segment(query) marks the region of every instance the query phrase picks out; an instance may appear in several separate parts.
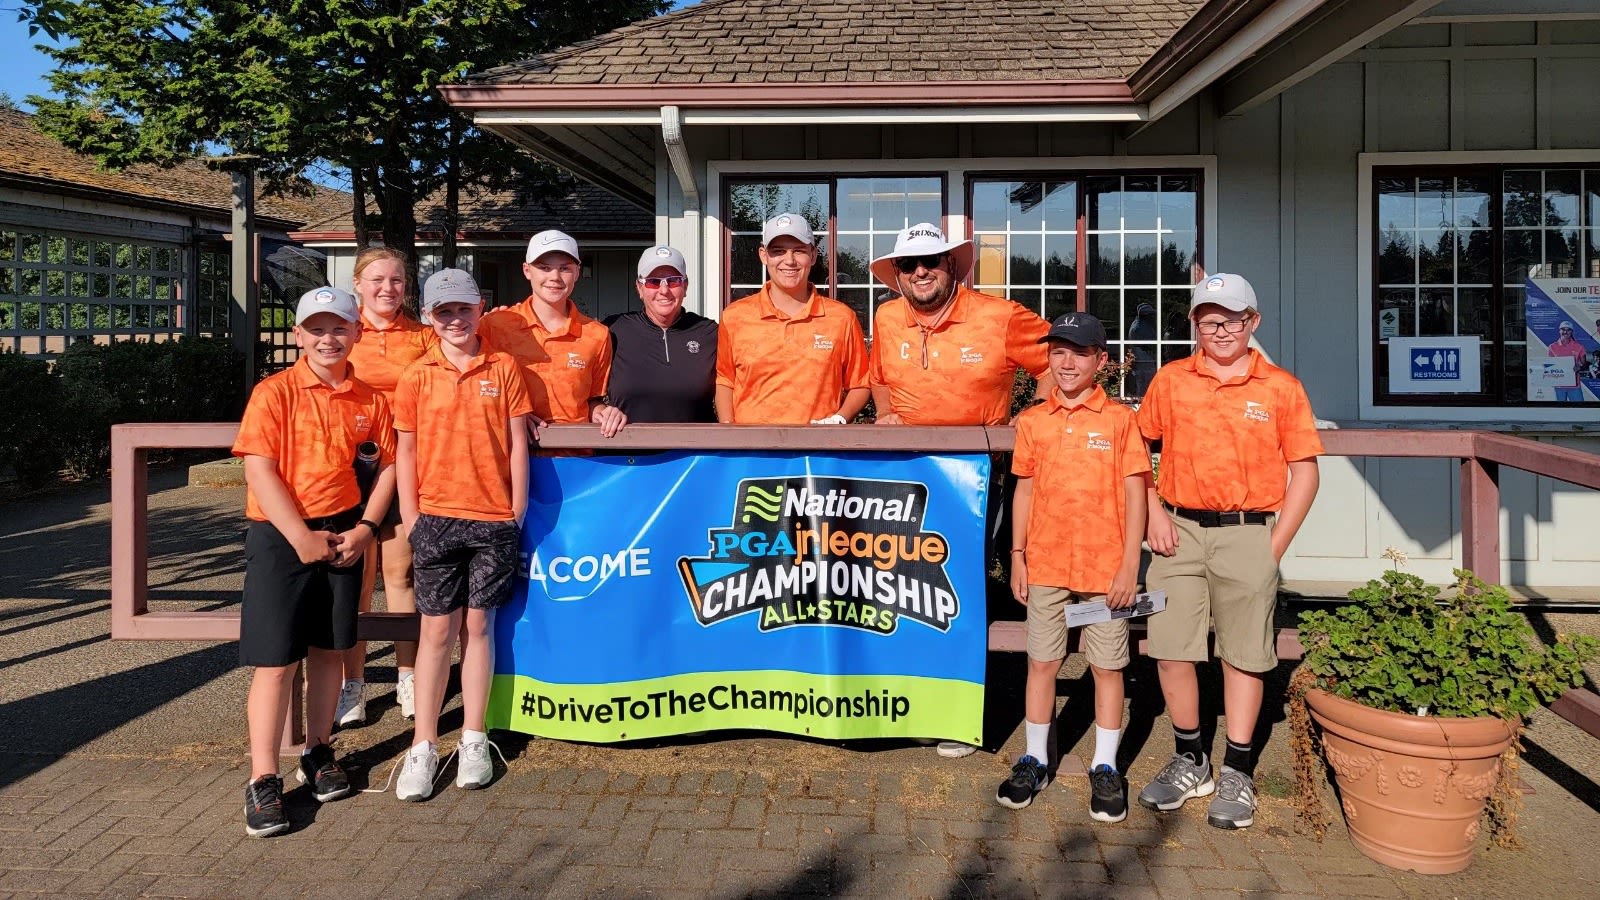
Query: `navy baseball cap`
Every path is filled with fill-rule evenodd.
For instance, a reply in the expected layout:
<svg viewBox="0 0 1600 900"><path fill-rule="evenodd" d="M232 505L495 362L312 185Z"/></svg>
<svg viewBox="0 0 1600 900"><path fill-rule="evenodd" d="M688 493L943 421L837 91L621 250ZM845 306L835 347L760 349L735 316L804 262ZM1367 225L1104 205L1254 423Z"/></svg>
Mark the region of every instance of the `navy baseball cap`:
<svg viewBox="0 0 1600 900"><path fill-rule="evenodd" d="M1107 346L1107 334L1101 321L1093 315L1086 312L1068 312L1053 320L1049 332L1038 342L1062 341L1084 347L1092 347L1104 350Z"/></svg>

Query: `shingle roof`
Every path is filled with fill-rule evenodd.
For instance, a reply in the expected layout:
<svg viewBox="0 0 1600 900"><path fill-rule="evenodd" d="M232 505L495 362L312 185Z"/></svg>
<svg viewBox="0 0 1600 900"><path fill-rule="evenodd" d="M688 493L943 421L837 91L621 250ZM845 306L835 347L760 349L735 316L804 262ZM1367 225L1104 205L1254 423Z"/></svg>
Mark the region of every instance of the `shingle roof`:
<svg viewBox="0 0 1600 900"><path fill-rule="evenodd" d="M577 84L1000 81L1124 79L1136 70L1205 4L1205 0L1112 0L1046 3L1039 0L814 0L707 0L697 6L627 26L550 54L475 74L469 81L492 84Z"/></svg>
<svg viewBox="0 0 1600 900"><path fill-rule="evenodd" d="M544 229L556 228L577 236L638 236L651 241L655 226L653 214L605 190L587 182L573 182L568 188L543 197L512 189L495 191L468 188L462 191L459 214L460 230L468 235L526 237ZM416 208L419 237L425 240L441 230L444 202L442 192L421 201ZM350 211L306 226L301 232L321 235L353 233L354 227Z"/></svg>
<svg viewBox="0 0 1600 900"><path fill-rule="evenodd" d="M32 116L19 110L0 110L0 178L37 183L39 190L64 189L117 195L132 205L143 201L230 213L232 190L231 176L195 160L167 168L143 165L112 172L98 168L93 157L70 150L35 127ZM309 195L271 196L257 194L257 216L293 227L328 216L340 209L349 210L350 194L321 186L308 185Z"/></svg>

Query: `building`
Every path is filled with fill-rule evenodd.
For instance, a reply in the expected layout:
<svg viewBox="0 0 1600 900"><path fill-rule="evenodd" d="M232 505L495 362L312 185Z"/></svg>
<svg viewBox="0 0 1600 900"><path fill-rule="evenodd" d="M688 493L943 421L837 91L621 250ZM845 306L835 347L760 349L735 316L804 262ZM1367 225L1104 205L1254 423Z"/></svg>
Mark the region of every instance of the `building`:
<svg viewBox="0 0 1600 900"><path fill-rule="evenodd" d="M789 208L814 218L827 246L815 280L868 318L879 295L864 266L908 223L931 219L979 244L975 284L1051 314L1078 306L1099 315L1128 350L1160 362L1191 352L1184 314L1189 287L1204 272L1242 272L1258 287L1267 323L1256 338L1269 357L1300 375L1320 416L1338 428L1493 428L1583 449L1599 450L1596 369L1600 315L1582 295L1544 296L1564 287L1600 291L1600 11L1591 0L1109 0L1066 4L999 0L981 4L848 0L809 5L775 0L710 0L548 55L483 72L444 92L482 126L655 213L655 236L684 250L706 315L759 284L754 249L762 217ZM1376 575L1388 545L1409 552L1411 570L1437 581L1461 558L1456 467L1450 460L1328 459L1320 499L1283 569L1290 580L1338 583ZM1505 581L1555 592L1600 583L1600 549L1582 524L1600 515L1600 496L1507 470L1501 543ZM1560 322L1576 316L1578 345L1551 357Z"/></svg>
<svg viewBox="0 0 1600 900"><path fill-rule="evenodd" d="M165 339L177 336L226 334L228 326L232 177L197 160L170 167L136 166L117 172L100 169L93 158L70 150L35 127L32 115L12 109L0 109L0 348L51 358L74 339ZM259 194L256 205L261 264L263 327L270 339L286 345L281 308L322 279L323 257L293 244L287 233L351 204L348 193L308 185L303 194L278 196Z"/></svg>

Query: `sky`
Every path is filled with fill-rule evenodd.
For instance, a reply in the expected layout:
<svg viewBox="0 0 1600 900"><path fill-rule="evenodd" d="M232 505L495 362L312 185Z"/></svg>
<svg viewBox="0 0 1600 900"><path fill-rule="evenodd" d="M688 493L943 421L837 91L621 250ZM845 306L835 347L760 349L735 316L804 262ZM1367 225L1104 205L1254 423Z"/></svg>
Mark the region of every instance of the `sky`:
<svg viewBox="0 0 1600 900"><path fill-rule="evenodd" d="M35 38L29 38L27 25L16 21L15 6L0 5L0 90L8 94L20 107L29 108L24 99L29 95L47 93L48 86L43 75L53 67L49 58L34 48L34 44L46 39L42 34Z"/></svg>

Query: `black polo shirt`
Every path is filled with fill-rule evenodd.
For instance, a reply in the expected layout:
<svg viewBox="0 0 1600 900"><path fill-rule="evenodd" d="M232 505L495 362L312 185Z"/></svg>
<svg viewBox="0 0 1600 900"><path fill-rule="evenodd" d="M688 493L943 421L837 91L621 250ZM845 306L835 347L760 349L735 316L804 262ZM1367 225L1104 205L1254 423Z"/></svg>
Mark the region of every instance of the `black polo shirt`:
<svg viewBox="0 0 1600 900"><path fill-rule="evenodd" d="M609 402L622 410L631 422L682 423L716 421L713 402L715 387L717 323L685 309L668 329L658 326L641 310L608 317L603 323L610 329L613 352L608 391Z"/></svg>

